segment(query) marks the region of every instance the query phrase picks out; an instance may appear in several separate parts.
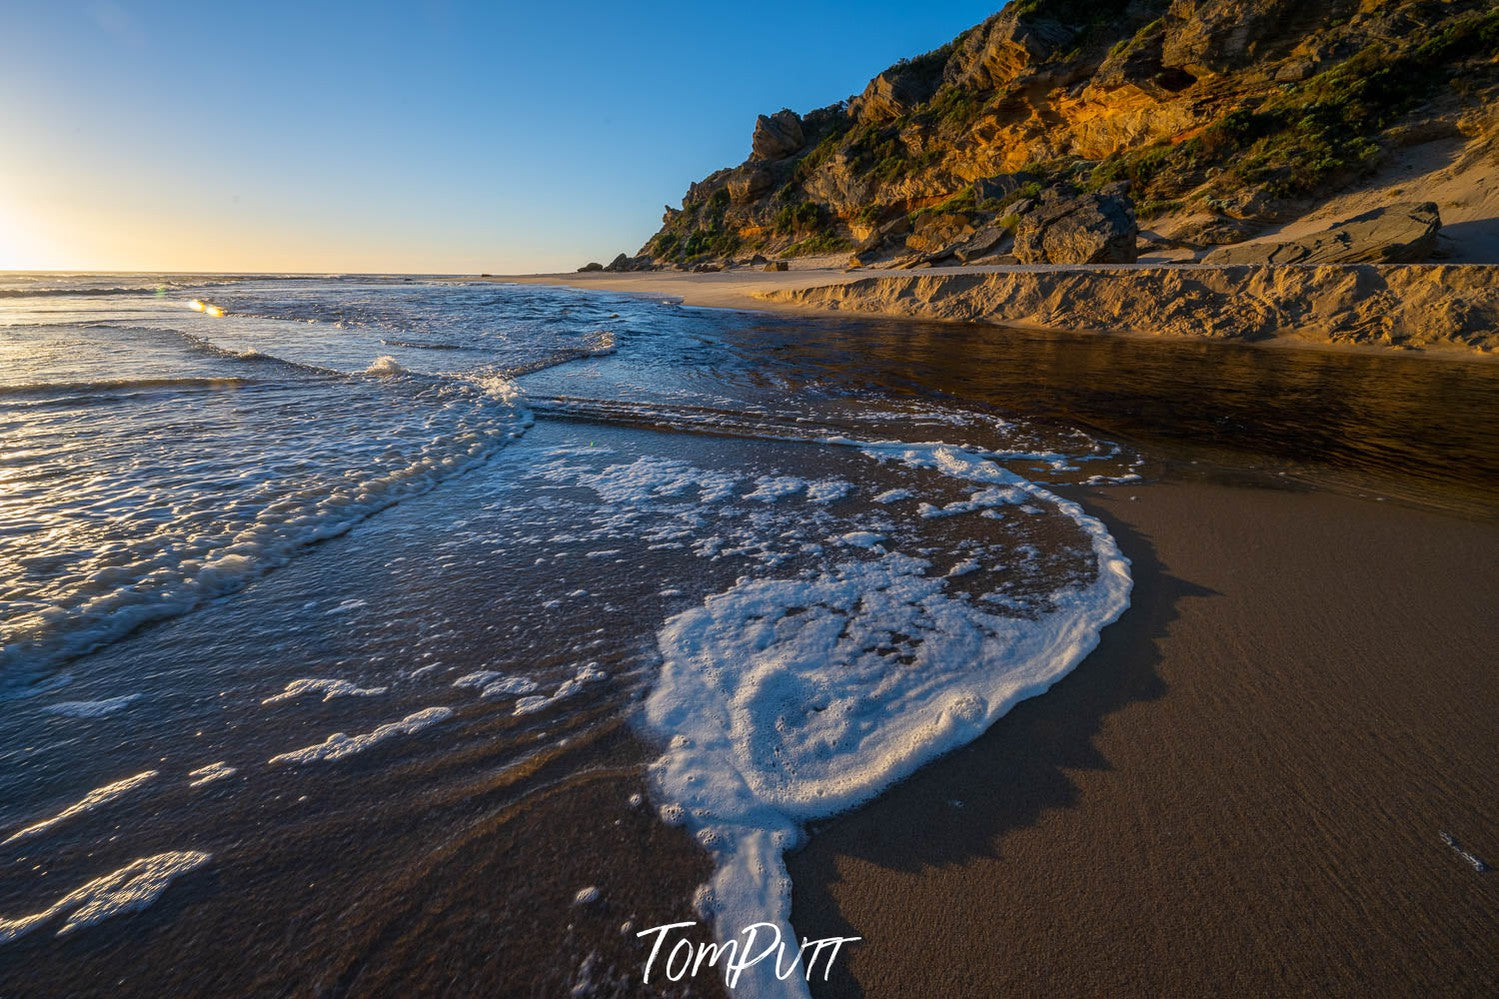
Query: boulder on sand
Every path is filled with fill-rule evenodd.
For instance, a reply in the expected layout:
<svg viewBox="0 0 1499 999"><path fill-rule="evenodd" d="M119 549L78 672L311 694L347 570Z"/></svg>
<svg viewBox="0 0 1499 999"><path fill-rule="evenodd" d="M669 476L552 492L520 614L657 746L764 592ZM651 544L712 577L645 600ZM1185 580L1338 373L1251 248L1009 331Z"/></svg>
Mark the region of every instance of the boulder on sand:
<svg viewBox="0 0 1499 999"><path fill-rule="evenodd" d="M1015 233L1014 254L1022 263L1081 264L1132 263L1137 259L1138 226L1132 203L1125 193L1069 194L1049 187L1019 220Z"/></svg>
<svg viewBox="0 0 1499 999"><path fill-rule="evenodd" d="M645 271L654 269L652 259L648 256L631 257L621 252L609 265L602 269L609 272L622 272Z"/></svg>
<svg viewBox="0 0 1499 999"><path fill-rule="evenodd" d="M1441 222L1437 204L1431 202L1413 203L1394 204L1367 212L1337 223L1323 231L1287 241L1250 243L1223 247L1207 255L1203 263L1224 265L1410 263L1429 260L1434 253Z"/></svg>

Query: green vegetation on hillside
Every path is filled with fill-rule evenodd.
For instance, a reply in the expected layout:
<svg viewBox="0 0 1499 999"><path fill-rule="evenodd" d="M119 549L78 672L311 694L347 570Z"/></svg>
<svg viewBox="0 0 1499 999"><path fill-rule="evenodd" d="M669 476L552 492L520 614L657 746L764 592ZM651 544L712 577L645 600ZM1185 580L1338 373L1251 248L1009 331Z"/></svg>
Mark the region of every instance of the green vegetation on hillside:
<svg viewBox="0 0 1499 999"><path fill-rule="evenodd" d="M1232 30L1211 17L1194 24L1191 9L1164 17L1168 0L1017 0L944 47L891 66L860 101L833 104L802 117L803 148L775 161L721 171L701 183L644 248L656 260L687 263L759 252L789 255L842 251L853 246L852 237L905 215L962 214L974 225L1015 223L1011 207L1057 185L1095 190L1125 180L1141 218L1186 208L1213 208L1263 219L1329 195L1377 167L1392 142L1389 130L1445 99L1445 111L1499 95L1499 7L1482 0L1398 0L1374 7L1333 4L1291 12L1289 4L1248 11ZM1142 100L1158 102L1163 129L1127 117ZM1019 162L1028 176L990 181ZM1176 51L1196 52L1180 67L1165 64ZM976 197L973 177L988 178L982 191L1007 193ZM1110 117L1115 93L1122 104L1117 127ZM740 177L737 202L726 185ZM1250 23L1259 40L1241 40Z"/></svg>

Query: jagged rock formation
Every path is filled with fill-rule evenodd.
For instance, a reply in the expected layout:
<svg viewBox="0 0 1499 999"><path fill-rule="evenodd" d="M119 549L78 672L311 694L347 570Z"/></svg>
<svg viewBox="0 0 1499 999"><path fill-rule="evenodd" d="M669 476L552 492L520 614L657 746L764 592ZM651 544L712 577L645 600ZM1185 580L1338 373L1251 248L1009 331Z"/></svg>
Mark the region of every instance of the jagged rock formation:
<svg viewBox="0 0 1499 999"><path fill-rule="evenodd" d="M1014 239L1014 254L1021 263L1083 264L1132 263L1137 259L1138 226L1133 208L1123 189L1096 194L1083 194L1070 197L1053 187L1043 192L1037 205L1020 216Z"/></svg>
<svg viewBox="0 0 1499 999"><path fill-rule="evenodd" d="M1223 245L1298 216L1368 172L1416 129L1458 129L1464 115L1499 98L1499 8L1485 0L1016 0L942 49L890 67L850 100L799 115L787 109L756 120L749 159L693 184L640 253L658 264L858 251L861 262L930 256L927 215L960 216L973 234L997 226L1020 234L1023 202L1042 204L1043 190L1096 192L1128 180L1129 195L1114 194L1145 222L1167 215L1191 217L1204 245ZM1075 262L1096 254L1070 238L1058 242ZM1130 259L1122 234L1099 259Z"/></svg>
<svg viewBox="0 0 1499 999"><path fill-rule="evenodd" d="M804 146L805 140L800 117L788 109L784 109L769 117L761 115L757 120L752 138L752 159L767 161L782 160L794 154Z"/></svg>

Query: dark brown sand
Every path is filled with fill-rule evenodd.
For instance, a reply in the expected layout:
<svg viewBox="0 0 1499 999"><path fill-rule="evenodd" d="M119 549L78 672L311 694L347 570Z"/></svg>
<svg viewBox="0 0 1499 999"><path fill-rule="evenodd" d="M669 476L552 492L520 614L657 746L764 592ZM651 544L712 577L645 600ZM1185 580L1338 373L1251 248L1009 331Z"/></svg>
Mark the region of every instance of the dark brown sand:
<svg viewBox="0 0 1499 999"><path fill-rule="evenodd" d="M1438 837L1448 830L1476 855L1499 862L1499 561L1499 526L1330 494L1169 482L1086 494L1135 564L1134 604L1082 666L1048 693L1018 706L979 741L818 831L792 862L795 928L804 936L863 935L820 993L839 996L1158 995L1499 995L1499 872L1478 874Z"/></svg>

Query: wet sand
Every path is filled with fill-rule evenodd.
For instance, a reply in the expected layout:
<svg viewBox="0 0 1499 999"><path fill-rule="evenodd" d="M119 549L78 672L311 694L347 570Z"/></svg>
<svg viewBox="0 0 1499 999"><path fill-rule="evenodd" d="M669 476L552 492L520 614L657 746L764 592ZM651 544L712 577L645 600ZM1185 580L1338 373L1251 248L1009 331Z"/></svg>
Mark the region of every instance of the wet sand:
<svg viewBox="0 0 1499 999"><path fill-rule="evenodd" d="M1134 604L1081 667L1045 695L1022 704L975 743L819 830L791 861L796 929L805 936L862 935L865 941L815 995L868 995L1493 994L1499 983L1499 873L1478 874L1438 837L1447 830L1480 858L1499 859L1499 679L1492 667L1499 593L1499 526L1326 493L1171 481L1083 493L1134 561Z"/></svg>

